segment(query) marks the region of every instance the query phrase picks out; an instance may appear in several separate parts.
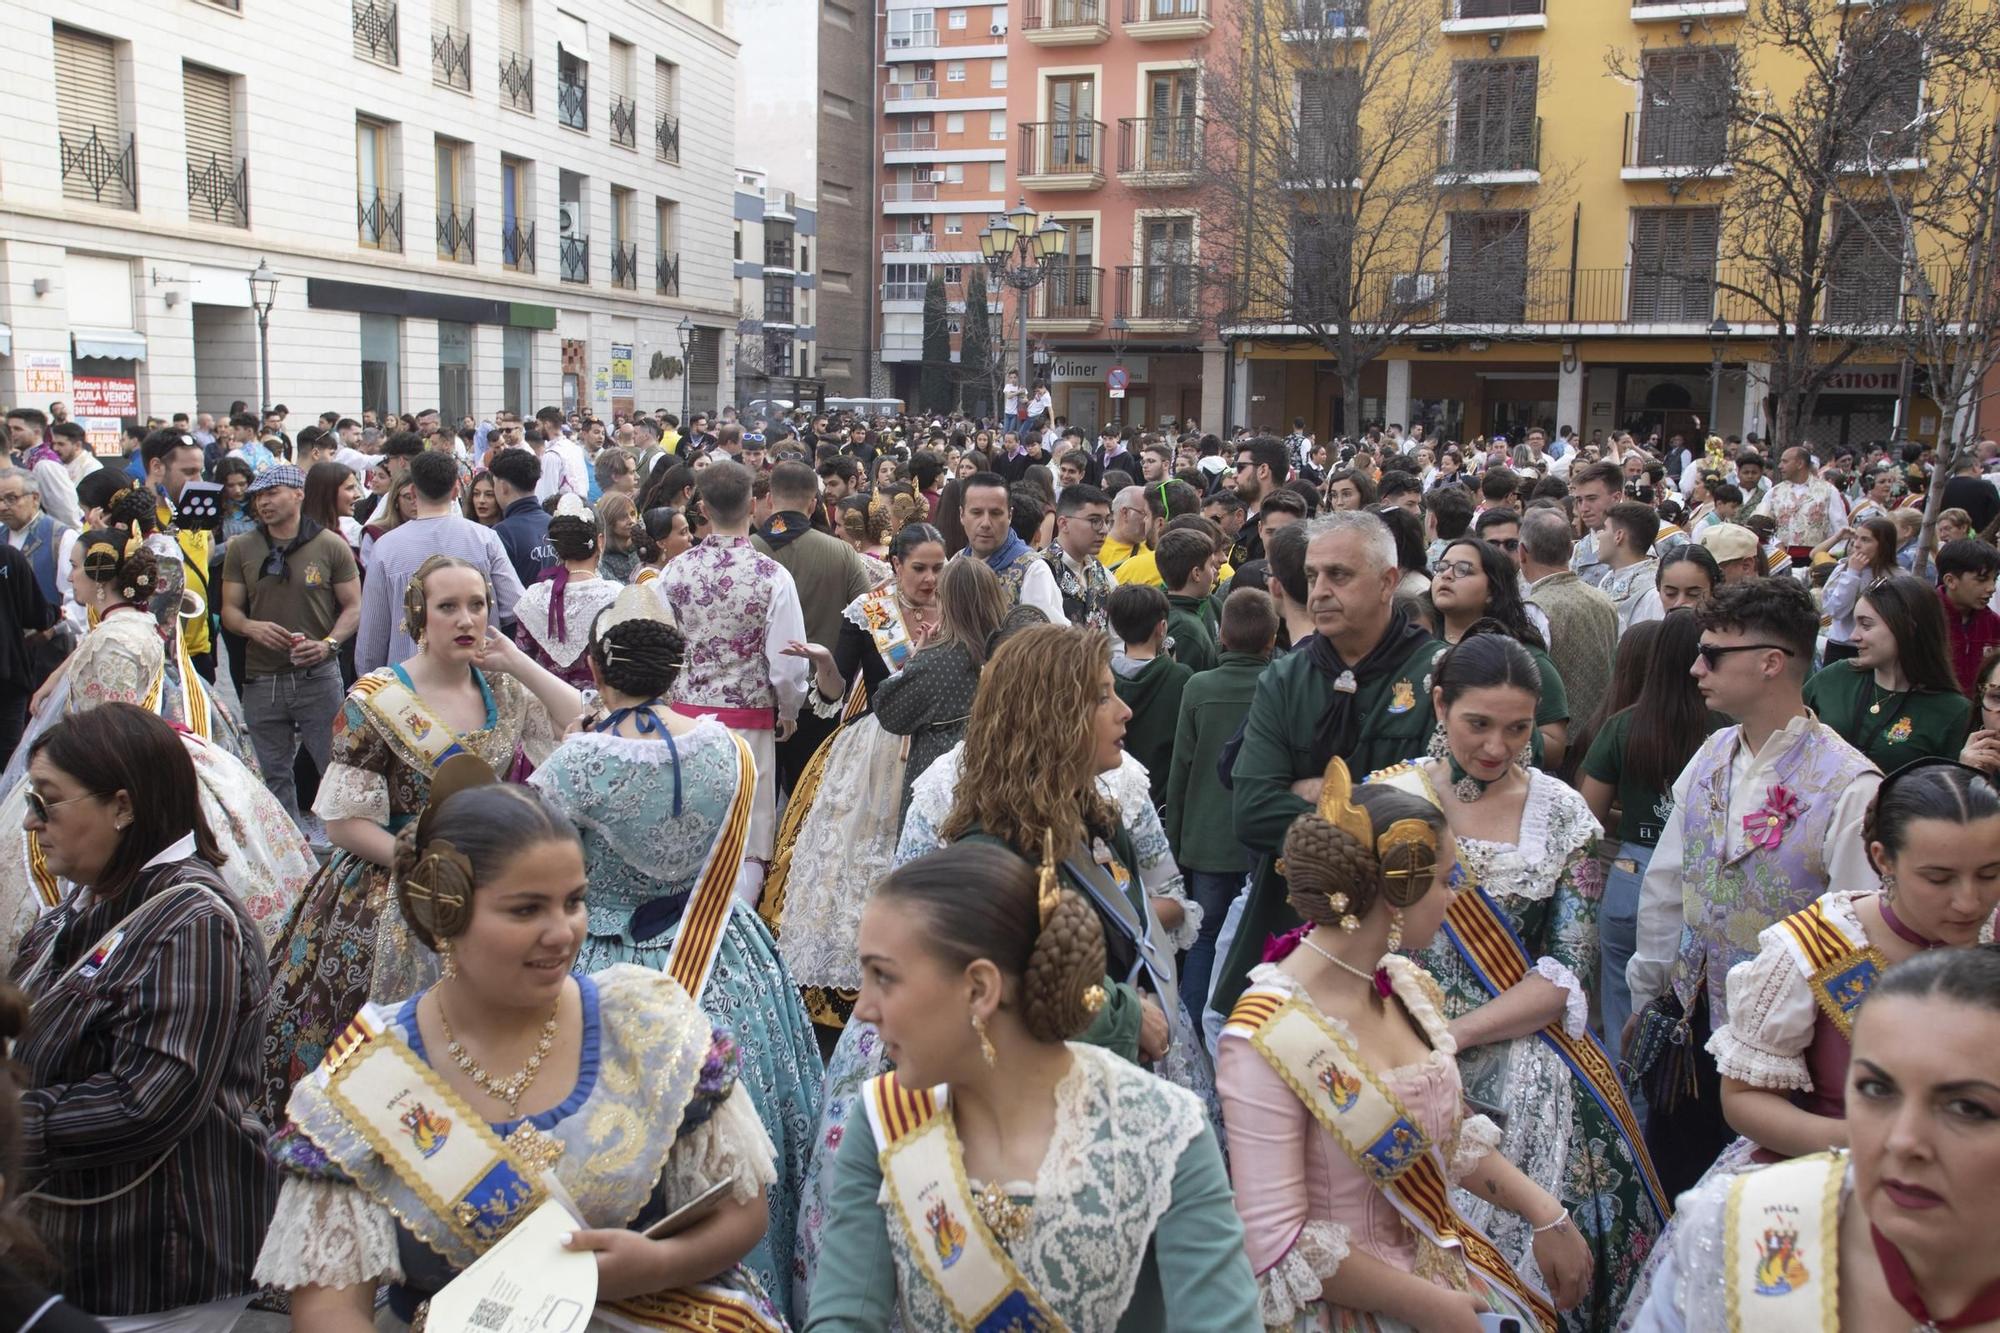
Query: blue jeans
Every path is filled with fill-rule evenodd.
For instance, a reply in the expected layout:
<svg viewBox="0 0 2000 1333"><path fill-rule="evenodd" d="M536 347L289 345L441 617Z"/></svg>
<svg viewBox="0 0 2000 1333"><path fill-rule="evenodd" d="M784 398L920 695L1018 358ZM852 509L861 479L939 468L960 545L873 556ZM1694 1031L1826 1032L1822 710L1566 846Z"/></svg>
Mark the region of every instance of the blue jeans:
<svg viewBox="0 0 2000 1333"><path fill-rule="evenodd" d="M1637 916L1641 887L1653 849L1629 842L1623 843L1607 875L1599 913L1600 949L1599 999L1604 1031L1604 1044L1615 1066L1620 1057L1620 1038L1633 1009L1625 969L1635 949Z"/></svg>
<svg viewBox="0 0 2000 1333"><path fill-rule="evenodd" d="M1188 898L1202 908L1204 915L1202 925L1180 968L1180 987L1182 998L1190 1014L1200 1014L1206 1005L1219 938L1229 905L1244 884L1245 876L1240 873L1222 873L1185 870L1182 874Z"/></svg>

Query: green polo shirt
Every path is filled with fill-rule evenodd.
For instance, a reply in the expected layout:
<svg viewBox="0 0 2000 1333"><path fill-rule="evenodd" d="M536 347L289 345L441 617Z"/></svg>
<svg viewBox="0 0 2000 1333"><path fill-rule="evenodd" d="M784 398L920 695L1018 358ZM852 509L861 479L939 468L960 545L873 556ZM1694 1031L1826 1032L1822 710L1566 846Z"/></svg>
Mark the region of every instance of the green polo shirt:
<svg viewBox="0 0 2000 1333"><path fill-rule="evenodd" d="M1816 715L1887 774L1920 757L1958 758L1971 718L1971 700L1957 692L1886 691L1875 682L1872 669L1857 669L1851 659L1828 664L1807 681L1803 700Z"/></svg>
<svg viewBox="0 0 2000 1333"><path fill-rule="evenodd" d="M1230 792L1221 785L1216 766L1222 750L1242 724L1268 659L1260 654L1224 651L1215 667L1190 679L1183 690L1166 793L1165 830L1181 869L1220 874L1242 874L1249 869L1250 861L1233 829Z"/></svg>

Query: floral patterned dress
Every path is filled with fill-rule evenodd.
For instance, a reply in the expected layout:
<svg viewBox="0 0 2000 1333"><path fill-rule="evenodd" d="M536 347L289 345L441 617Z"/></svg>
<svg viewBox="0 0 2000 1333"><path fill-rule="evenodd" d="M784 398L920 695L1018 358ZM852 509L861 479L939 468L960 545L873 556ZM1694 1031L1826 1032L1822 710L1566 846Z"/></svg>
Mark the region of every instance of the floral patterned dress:
<svg viewBox="0 0 2000 1333"><path fill-rule="evenodd" d="M1592 1289L1579 1307L1563 1315L1564 1327L1576 1333L1611 1327L1663 1226L1648 1194L1643 1167L1589 1088L1538 1034L1460 1050L1459 1069L1468 1102L1504 1124L1500 1151L1529 1177L1562 1201L1593 1251ZM1578 792L1538 770L1528 771L1529 789L1513 843L1458 837L1459 866L1466 884L1483 887L1533 962L1532 971L1567 992L1567 1007L1561 1022L1571 1037L1586 1033L1589 991L1582 979L1598 976L1598 916L1603 874L1590 849L1601 830ZM1532 1258L1530 1223L1461 1191L1453 1199L1466 1219L1485 1232L1530 1283L1547 1292ZM1443 932L1416 960L1442 985L1448 1022L1478 1008L1492 997Z"/></svg>
<svg viewBox="0 0 2000 1333"><path fill-rule="evenodd" d="M391 903L389 870L343 849L337 850L292 908L270 948L273 980L265 1045L267 1122L280 1121L292 1084L319 1065L327 1044L368 1000L375 981L378 927L386 920L400 920ZM371 691L391 680L410 686L400 665L369 674L356 683L334 725L331 758L313 809L322 820L365 818L394 833L421 813L428 799L432 768L366 703ZM527 689L510 676L475 673L487 706L484 728L456 736L460 746L506 777L524 753L532 760L547 753L554 740L548 715ZM431 715L430 725L447 727L443 720Z"/></svg>

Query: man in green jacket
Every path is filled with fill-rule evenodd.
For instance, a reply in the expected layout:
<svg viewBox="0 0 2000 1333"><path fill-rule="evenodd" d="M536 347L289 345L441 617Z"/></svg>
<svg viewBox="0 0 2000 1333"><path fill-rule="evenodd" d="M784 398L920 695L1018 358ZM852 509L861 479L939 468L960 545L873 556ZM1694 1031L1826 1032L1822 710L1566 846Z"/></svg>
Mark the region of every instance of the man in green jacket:
<svg viewBox="0 0 2000 1333"><path fill-rule="evenodd" d="M1207 993L1217 940L1230 903L1242 886L1250 861L1224 814L1230 807L1230 796L1216 768L1226 742L1240 729L1275 641L1278 616L1269 593L1246 586L1233 592L1224 605L1221 624L1222 650L1217 666L1192 678L1184 688L1166 788L1165 830L1191 899L1201 907L1204 916L1181 971L1182 994L1191 1014L1199 1014Z"/></svg>
<svg viewBox="0 0 2000 1333"><path fill-rule="evenodd" d="M1293 819L1316 804L1328 760L1339 755L1357 777L1424 753L1434 724L1430 694L1432 665L1445 645L1393 604L1400 574L1394 537L1378 517L1363 510L1328 514L1310 522L1305 574L1315 634L1261 674L1246 720L1243 739L1232 773L1235 832L1255 860L1250 893L1237 933L1215 975L1210 1007L1227 1016L1270 937L1300 924L1286 903L1286 886L1274 865Z"/></svg>

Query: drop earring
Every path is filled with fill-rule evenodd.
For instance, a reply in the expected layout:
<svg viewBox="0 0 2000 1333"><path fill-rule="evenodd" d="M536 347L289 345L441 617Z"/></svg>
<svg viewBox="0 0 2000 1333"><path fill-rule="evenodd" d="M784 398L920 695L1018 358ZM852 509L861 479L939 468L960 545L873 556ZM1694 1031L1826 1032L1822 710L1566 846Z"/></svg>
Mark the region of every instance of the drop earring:
<svg viewBox="0 0 2000 1333"><path fill-rule="evenodd" d="M1893 903L1895 898L1897 885L1893 874L1883 874L1881 878L1881 892L1882 900L1886 903Z"/></svg>
<svg viewBox="0 0 2000 1333"><path fill-rule="evenodd" d="M458 974L454 945L448 938L439 942L437 951L440 961L440 973L443 980L455 979Z"/></svg>
<svg viewBox="0 0 2000 1333"><path fill-rule="evenodd" d="M982 1057L989 1068L997 1067L997 1053L987 1034L985 1021L982 1015L974 1013L971 1019L972 1026L979 1039Z"/></svg>
<svg viewBox="0 0 2000 1333"><path fill-rule="evenodd" d="M1401 908L1391 908L1390 921L1385 953L1393 954L1399 952L1402 945L1404 914Z"/></svg>

